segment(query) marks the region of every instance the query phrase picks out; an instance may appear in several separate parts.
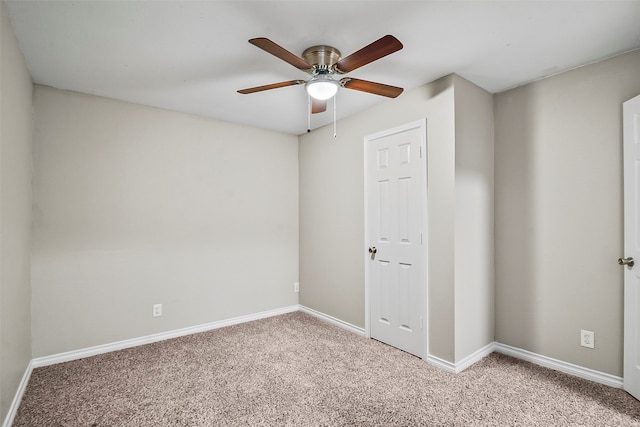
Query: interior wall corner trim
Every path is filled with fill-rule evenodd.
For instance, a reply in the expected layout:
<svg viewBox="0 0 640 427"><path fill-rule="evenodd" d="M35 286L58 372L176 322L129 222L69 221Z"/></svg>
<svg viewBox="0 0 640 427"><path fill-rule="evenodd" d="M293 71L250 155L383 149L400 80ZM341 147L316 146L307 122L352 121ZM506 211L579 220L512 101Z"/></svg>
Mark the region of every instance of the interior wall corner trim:
<svg viewBox="0 0 640 427"><path fill-rule="evenodd" d="M463 371L472 365L495 351L496 342L492 342L477 350L456 363L453 363L432 355L428 354L425 360L428 363L448 372L457 374Z"/></svg>

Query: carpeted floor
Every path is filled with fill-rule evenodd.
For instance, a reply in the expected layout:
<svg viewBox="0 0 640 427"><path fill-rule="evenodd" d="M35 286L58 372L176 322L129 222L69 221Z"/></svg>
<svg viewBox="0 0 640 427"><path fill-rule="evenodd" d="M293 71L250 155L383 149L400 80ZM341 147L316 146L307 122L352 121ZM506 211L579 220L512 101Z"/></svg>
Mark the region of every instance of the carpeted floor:
<svg viewBox="0 0 640 427"><path fill-rule="evenodd" d="M640 403L623 391L584 380L495 353L457 375L446 373L413 356L373 340L368 340L299 312L284 315L42 368L34 370L15 420L15 426L312 426L640 426Z"/></svg>

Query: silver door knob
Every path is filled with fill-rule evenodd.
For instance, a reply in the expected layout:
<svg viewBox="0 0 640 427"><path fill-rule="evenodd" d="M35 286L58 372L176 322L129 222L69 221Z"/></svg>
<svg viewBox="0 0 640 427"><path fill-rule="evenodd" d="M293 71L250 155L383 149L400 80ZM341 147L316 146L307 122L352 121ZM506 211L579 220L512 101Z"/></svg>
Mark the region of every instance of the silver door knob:
<svg viewBox="0 0 640 427"><path fill-rule="evenodd" d="M625 265L631 268L633 267L635 263L633 258L632 257L628 257L626 258L619 258L618 260L618 264L621 265Z"/></svg>
<svg viewBox="0 0 640 427"><path fill-rule="evenodd" d="M370 247L369 249L369 253L373 255L375 255L377 252L377 248L375 247Z"/></svg>

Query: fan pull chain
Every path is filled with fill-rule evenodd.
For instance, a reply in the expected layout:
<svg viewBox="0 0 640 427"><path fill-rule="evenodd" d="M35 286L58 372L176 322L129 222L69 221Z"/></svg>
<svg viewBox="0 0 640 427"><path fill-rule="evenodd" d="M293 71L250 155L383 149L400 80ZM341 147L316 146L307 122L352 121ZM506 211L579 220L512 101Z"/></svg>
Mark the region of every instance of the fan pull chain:
<svg viewBox="0 0 640 427"><path fill-rule="evenodd" d="M337 136L337 132L336 109L337 102L336 99L337 97L338 96L334 95L333 100L333 112L334 130L334 138L338 137Z"/></svg>
<svg viewBox="0 0 640 427"><path fill-rule="evenodd" d="M310 133L311 131L310 126L311 128L311 110L312 108L311 97L312 96L308 95L308 120L307 133Z"/></svg>

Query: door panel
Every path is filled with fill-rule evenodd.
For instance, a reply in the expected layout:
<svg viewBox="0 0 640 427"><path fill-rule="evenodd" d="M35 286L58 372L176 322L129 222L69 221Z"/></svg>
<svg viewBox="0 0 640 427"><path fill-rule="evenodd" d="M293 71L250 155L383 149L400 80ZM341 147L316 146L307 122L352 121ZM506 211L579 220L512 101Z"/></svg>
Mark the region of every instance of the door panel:
<svg viewBox="0 0 640 427"><path fill-rule="evenodd" d="M378 181L379 193L379 240L386 242L390 241L391 219L391 214L389 204L389 181Z"/></svg>
<svg viewBox="0 0 640 427"><path fill-rule="evenodd" d="M377 263L379 274L379 283L378 287L380 291L378 295L379 303L379 312L378 321L382 322L386 324L390 324L389 318L391 318L390 314L391 310L390 303L391 298L390 279L390 263L387 261L381 261Z"/></svg>
<svg viewBox="0 0 640 427"><path fill-rule="evenodd" d="M631 257L636 261L633 267L624 266L624 389L640 400L640 95L623 104L624 140L623 144L624 158L624 257Z"/></svg>
<svg viewBox="0 0 640 427"><path fill-rule="evenodd" d="M425 332L422 327L426 304L426 253L422 242L426 200L426 160L421 153L426 151L426 123L422 121L374 135L365 138L366 172L366 245L371 248L375 247L375 254L367 253L366 266L367 304L369 316L367 320L368 330L371 337L419 356L424 354Z"/></svg>

